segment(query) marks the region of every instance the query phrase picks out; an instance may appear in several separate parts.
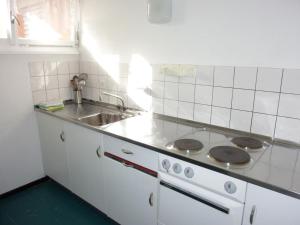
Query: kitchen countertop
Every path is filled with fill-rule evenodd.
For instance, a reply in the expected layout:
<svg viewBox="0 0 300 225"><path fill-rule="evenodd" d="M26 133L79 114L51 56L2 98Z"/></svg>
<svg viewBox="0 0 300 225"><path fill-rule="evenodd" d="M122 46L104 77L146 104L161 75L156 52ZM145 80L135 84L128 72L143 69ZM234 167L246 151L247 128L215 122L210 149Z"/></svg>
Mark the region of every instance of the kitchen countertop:
<svg viewBox="0 0 300 225"><path fill-rule="evenodd" d="M289 143L284 143L261 136L256 136L267 141L271 145L263 151L251 166L235 168L217 164L211 160L208 160L205 153L197 155L187 155L183 153L170 150L166 146L169 142L188 134L190 134L204 128L220 132L229 132L236 136L247 135L253 136L252 134L216 127L209 125L150 113L146 113L104 126L100 127L91 126L78 120L81 117L100 112L109 111L111 106L106 104L100 104L86 101L80 106L70 103L66 103L64 109L59 111L53 112L37 109L36 110L56 117L94 130L141 146L177 158L245 181L300 199L300 145Z"/></svg>

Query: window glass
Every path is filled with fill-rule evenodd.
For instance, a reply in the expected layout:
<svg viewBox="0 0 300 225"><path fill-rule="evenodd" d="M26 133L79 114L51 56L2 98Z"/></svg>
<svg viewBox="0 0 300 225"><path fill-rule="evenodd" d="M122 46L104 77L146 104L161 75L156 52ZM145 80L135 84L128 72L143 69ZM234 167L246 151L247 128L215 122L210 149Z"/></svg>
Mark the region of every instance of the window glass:
<svg viewBox="0 0 300 225"><path fill-rule="evenodd" d="M76 19L76 0L15 0L15 11L16 37L19 39L47 42L51 43L53 41L74 41L74 30Z"/></svg>
<svg viewBox="0 0 300 225"><path fill-rule="evenodd" d="M0 38L7 38L7 29L8 21L7 23L8 18L8 14L7 5L6 6L7 1L5 0L0 0Z"/></svg>

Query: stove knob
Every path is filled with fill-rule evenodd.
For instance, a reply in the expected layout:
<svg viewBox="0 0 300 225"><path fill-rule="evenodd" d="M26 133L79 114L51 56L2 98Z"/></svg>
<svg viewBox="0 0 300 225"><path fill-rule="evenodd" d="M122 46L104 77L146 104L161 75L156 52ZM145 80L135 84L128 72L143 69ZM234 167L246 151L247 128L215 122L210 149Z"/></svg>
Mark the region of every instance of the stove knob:
<svg viewBox="0 0 300 225"><path fill-rule="evenodd" d="M177 174L181 173L182 169L181 165L177 163L176 162L173 166L173 171Z"/></svg>
<svg viewBox="0 0 300 225"><path fill-rule="evenodd" d="M192 178L194 176L194 172L192 168L188 167L186 169L185 167L184 173L187 178Z"/></svg>
<svg viewBox="0 0 300 225"><path fill-rule="evenodd" d="M170 160L164 159L162 162L162 167L166 170L168 171L170 169L171 165L169 161Z"/></svg>
<svg viewBox="0 0 300 225"><path fill-rule="evenodd" d="M224 185L225 191L230 194L234 194L235 193L237 189L236 185L232 182L231 181L227 181Z"/></svg>

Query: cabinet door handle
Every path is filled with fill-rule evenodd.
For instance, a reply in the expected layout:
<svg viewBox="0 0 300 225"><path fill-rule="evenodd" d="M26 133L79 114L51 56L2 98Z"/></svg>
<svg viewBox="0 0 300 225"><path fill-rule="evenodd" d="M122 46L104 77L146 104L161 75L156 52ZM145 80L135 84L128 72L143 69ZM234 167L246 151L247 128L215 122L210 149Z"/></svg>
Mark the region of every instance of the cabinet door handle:
<svg viewBox="0 0 300 225"><path fill-rule="evenodd" d="M122 163L125 167L134 168L134 166L125 162L122 162Z"/></svg>
<svg viewBox="0 0 300 225"><path fill-rule="evenodd" d="M126 149L122 149L122 152L125 154L132 155L135 154L131 151Z"/></svg>
<svg viewBox="0 0 300 225"><path fill-rule="evenodd" d="M153 201L154 195L155 194L151 193L148 200L149 202L149 204L152 208L154 204Z"/></svg>
<svg viewBox="0 0 300 225"><path fill-rule="evenodd" d="M60 134L60 138L62 142L65 142L65 135L63 130Z"/></svg>
<svg viewBox="0 0 300 225"><path fill-rule="evenodd" d="M101 146L99 146L96 151L97 157L100 158L101 158L101 151L100 153L101 149Z"/></svg>
<svg viewBox="0 0 300 225"><path fill-rule="evenodd" d="M249 220L250 224L253 224L254 220L255 210L256 212L256 206L253 206L251 210L250 219Z"/></svg>

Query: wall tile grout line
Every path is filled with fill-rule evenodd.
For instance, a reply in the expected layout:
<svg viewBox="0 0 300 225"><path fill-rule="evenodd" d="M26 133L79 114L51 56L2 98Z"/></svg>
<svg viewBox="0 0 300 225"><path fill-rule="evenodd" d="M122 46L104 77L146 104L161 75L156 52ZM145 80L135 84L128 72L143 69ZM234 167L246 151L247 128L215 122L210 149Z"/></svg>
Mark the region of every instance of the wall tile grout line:
<svg viewBox="0 0 300 225"><path fill-rule="evenodd" d="M177 88L178 92L177 99L178 99L177 110L177 116L175 117L178 117L179 113L179 93L180 95L179 90L179 86L180 82L179 81L180 81L180 77L178 77L178 81L177 79L178 83ZM179 70L180 70L179 64L178 66ZM181 71L180 72L181 74Z"/></svg>
<svg viewBox="0 0 300 225"><path fill-rule="evenodd" d="M277 125L278 120L278 116L280 104L281 98L281 92L283 83L284 69L282 69L281 81L280 88L280 92L278 101L277 106L277 110L276 114L275 123L273 134L273 136L271 137L275 138Z"/></svg>
<svg viewBox="0 0 300 225"><path fill-rule="evenodd" d="M258 66L256 69L255 84L254 97L253 102L251 119L250 126L250 131L252 134L253 122L254 114L254 110L256 98L256 91L258 76Z"/></svg>
<svg viewBox="0 0 300 225"><path fill-rule="evenodd" d="M235 77L236 71L236 67L234 67L233 75L233 79L232 83L233 82L231 95L231 99L230 114L228 127L230 128L231 126L232 113L233 109L232 107L233 103L234 86Z"/></svg>
<svg viewBox="0 0 300 225"><path fill-rule="evenodd" d="M216 85L213 87L221 88L231 89L231 88L235 90L244 90L261 92L268 93L269 93L286 94L300 96L300 92L299 94L291 92L271 91L264 90L258 89L254 88L256 89L239 88L231 87ZM200 84L196 84L197 87L197 85L200 86L205 86L212 87L214 86L212 85ZM174 83L178 83L176 82L167 81L165 82ZM190 83L181 83L184 84L192 84ZM179 84L181 84L180 82Z"/></svg>
<svg viewBox="0 0 300 225"><path fill-rule="evenodd" d="M60 91L60 87L59 80L58 75L59 77L58 70L58 65L56 60L55 64L56 62L56 78L58 86L58 92L59 98L62 98ZM68 77L69 75L69 70L68 72ZM69 69L69 64L68 67ZM62 75L61 73L60 75Z"/></svg>
<svg viewBox="0 0 300 225"><path fill-rule="evenodd" d="M197 76L197 72L196 71L198 70L194 69L194 78L195 76L194 81L194 94L193 109L193 120L195 120L195 115L196 101L196 91L197 85L196 84Z"/></svg>
<svg viewBox="0 0 300 225"><path fill-rule="evenodd" d="M46 82L45 69L45 63L43 60L42 64L43 62L43 66L42 69L43 67L43 72L44 86L45 93L46 101L48 101L48 95L46 86Z"/></svg>
<svg viewBox="0 0 300 225"><path fill-rule="evenodd" d="M167 114L165 112L165 98L166 100L165 95L165 74L163 71L163 78L164 76L163 81L163 99L162 103L163 101L163 107L162 105L163 109L163 114ZM161 75L161 67L159 70L159 74Z"/></svg>
<svg viewBox="0 0 300 225"><path fill-rule="evenodd" d="M213 83L212 90L212 95L211 102L211 106L210 109L211 107L210 118L210 124L212 124L213 109L213 105L214 95L214 90L215 76L215 65L213 68L213 78L212 85Z"/></svg>

